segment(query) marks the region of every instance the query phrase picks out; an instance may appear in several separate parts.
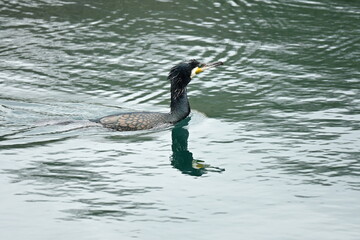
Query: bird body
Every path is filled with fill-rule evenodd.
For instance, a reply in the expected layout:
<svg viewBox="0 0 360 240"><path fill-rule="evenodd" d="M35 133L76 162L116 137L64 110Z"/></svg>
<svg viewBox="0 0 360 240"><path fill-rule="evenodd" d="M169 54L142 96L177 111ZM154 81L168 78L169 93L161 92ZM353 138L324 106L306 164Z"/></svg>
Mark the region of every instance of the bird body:
<svg viewBox="0 0 360 240"><path fill-rule="evenodd" d="M217 62L209 64L203 64L195 60L189 60L191 61L179 63L171 69L168 76L171 86L170 90L171 94L170 113L148 112L138 112L122 113L103 117L94 121L101 124L105 127L120 131L130 131L150 129L174 124L184 119L190 114L190 106L187 95L187 86L191 80L192 77L208 68L218 66L224 64L221 62Z"/></svg>
<svg viewBox="0 0 360 240"><path fill-rule="evenodd" d="M120 131L126 131L143 130L148 129L155 128L162 125L170 124L169 119L169 113L145 112L131 112L129 113L124 113L113 115L107 116L100 119L99 118L99 122L105 127L113 129Z"/></svg>

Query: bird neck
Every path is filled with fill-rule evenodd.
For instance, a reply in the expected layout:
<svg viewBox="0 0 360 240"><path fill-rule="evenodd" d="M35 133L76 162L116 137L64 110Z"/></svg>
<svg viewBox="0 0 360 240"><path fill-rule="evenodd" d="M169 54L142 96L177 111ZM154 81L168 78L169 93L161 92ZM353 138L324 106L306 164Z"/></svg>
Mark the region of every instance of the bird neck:
<svg viewBox="0 0 360 240"><path fill-rule="evenodd" d="M184 88L171 89L171 100L170 109L171 107L170 117L174 123L179 121L185 118L189 115L190 111L190 106L187 95L187 91L186 87Z"/></svg>

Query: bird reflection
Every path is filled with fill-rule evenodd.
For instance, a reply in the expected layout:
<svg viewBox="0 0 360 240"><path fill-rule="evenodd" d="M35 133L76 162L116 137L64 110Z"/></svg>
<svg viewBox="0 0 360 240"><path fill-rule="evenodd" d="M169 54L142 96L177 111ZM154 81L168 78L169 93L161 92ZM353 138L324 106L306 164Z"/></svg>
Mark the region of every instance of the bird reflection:
<svg viewBox="0 0 360 240"><path fill-rule="evenodd" d="M193 158L193 154L188 149L188 142L189 132L186 128L187 124L188 126L189 119L187 119L182 122L176 125L172 130L172 150L171 163L175 168L179 169L182 173L187 174L194 176L200 176L209 171L217 172L221 172L225 170L221 168L215 167L210 166L212 165L205 164L205 162L201 160L197 160Z"/></svg>

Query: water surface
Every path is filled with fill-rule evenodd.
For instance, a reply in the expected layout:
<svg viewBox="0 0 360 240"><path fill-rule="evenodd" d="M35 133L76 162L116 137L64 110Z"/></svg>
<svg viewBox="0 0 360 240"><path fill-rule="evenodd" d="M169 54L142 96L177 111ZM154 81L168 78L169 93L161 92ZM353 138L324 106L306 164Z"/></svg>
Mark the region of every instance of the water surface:
<svg viewBox="0 0 360 240"><path fill-rule="evenodd" d="M359 72L360 44L360 1L222 1L214 2L194 1L98 1L39 1L0 1L0 192L1 196L0 219L0 239L7 239L209 239L311 239L360 239L360 210L360 76ZM88 119L125 111L168 111L170 93L166 74L175 63L192 58L205 62L221 60L225 65L195 77L188 87L192 113L189 118L171 128L125 133L112 131L89 124ZM69 125L57 123L72 121Z"/></svg>

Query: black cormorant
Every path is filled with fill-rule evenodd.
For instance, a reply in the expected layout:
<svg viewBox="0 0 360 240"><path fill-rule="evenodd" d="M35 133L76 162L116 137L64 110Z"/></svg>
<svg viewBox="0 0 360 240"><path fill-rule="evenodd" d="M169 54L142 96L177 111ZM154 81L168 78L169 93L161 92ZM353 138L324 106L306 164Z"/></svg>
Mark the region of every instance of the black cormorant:
<svg viewBox="0 0 360 240"><path fill-rule="evenodd" d="M146 112L138 112L122 113L103 117L94 121L100 123L105 127L121 131L129 131L149 129L168 125L177 123L187 117L190 112L190 107L187 95L187 87L193 76L200 73L209 68L218 66L223 64L223 62L216 62L207 64L201 63L194 59L186 62L182 62L171 68L168 78L172 87L170 88L171 96L170 113Z"/></svg>

